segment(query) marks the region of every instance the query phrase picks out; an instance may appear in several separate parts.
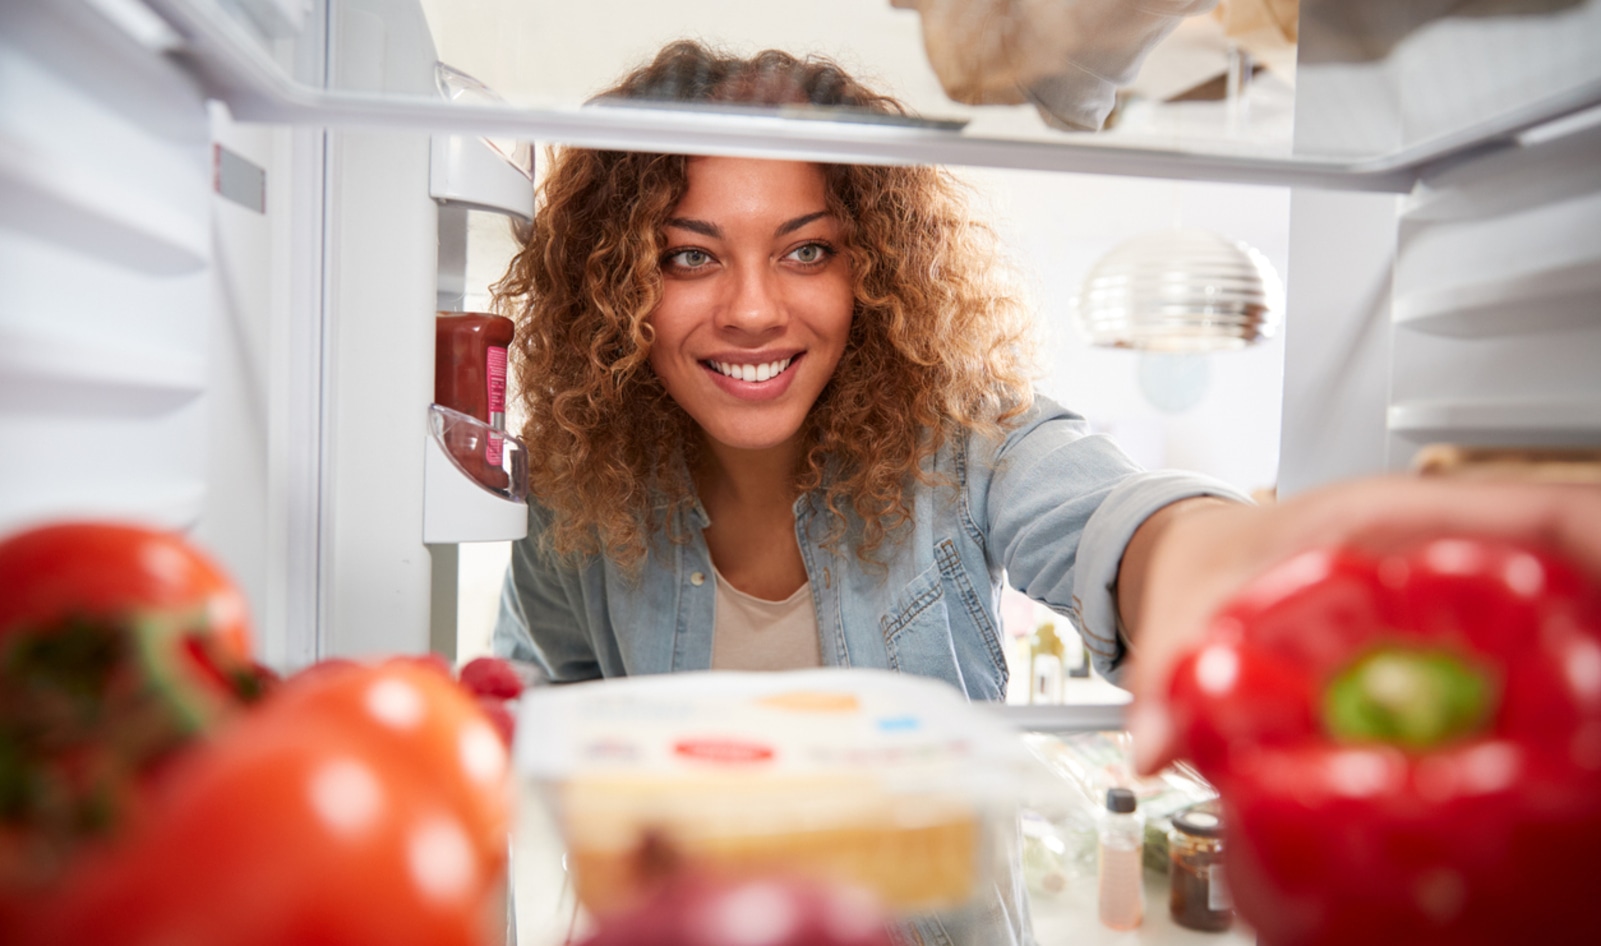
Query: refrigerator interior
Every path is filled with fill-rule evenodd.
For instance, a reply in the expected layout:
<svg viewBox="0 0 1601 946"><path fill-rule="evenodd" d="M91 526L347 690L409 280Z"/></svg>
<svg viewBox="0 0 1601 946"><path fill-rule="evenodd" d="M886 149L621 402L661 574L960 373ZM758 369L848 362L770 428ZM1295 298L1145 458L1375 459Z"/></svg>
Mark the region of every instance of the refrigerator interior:
<svg viewBox="0 0 1601 946"><path fill-rule="evenodd" d="M449 541L426 540L434 314L440 308L482 309L511 249L507 209L449 196L434 183L442 142L497 139L813 159L957 164L1029 273L1048 356L1042 389L1081 410L1149 465L1202 469L1242 487L1293 494L1336 479L1409 469L1427 444L1601 447L1601 0L1397 4L1302 0L1298 44L1264 59L1243 99L1168 100L1228 66L1218 24L1196 20L1157 49L1114 126L1096 135L1052 130L1031 106L965 106L947 100L926 60L915 14L887 3L825 0L807 6L738 0L665 8L621 1L451 4L438 0L25 0L0 7L0 512L0 532L60 516L110 516L186 530L224 562L251 601L264 660L287 671L326 656L481 649L507 536L493 527ZM1179 224L1216 229L1260 248L1287 284L1283 336L1245 351L1199 356L1200 392L1178 410L1157 407L1137 353L1091 349L1074 330L1069 301L1087 269L1121 239ZM939 125L902 127L779 116L582 108L579 103L665 39L689 33L747 50L767 45L814 48L878 78ZM448 104L437 90L437 59L484 80L506 103ZM517 883L546 897L555 889L531 872ZM536 941L543 920L525 912L524 941ZM529 899L550 920L561 905Z"/></svg>

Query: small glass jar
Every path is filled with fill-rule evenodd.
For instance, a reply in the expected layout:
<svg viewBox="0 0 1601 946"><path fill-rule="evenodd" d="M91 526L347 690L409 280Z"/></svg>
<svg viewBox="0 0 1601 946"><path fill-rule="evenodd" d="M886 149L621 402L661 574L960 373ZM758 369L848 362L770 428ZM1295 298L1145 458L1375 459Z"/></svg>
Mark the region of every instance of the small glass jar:
<svg viewBox="0 0 1601 946"><path fill-rule="evenodd" d="M1203 931L1222 931L1231 927L1233 916L1232 903L1224 876L1223 820L1215 804L1208 802L1182 810L1172 817L1172 829L1169 834L1170 882L1170 912L1175 923L1186 928Z"/></svg>

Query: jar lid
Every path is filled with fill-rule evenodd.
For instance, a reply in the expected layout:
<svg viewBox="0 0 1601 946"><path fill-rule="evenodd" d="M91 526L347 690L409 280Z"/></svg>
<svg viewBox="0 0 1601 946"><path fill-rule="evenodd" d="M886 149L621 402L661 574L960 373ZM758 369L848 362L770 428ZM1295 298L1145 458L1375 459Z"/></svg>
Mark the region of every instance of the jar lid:
<svg viewBox="0 0 1601 946"><path fill-rule="evenodd" d="M1120 787L1108 788L1106 799L1106 808L1110 811L1116 813L1128 813L1136 810L1136 797L1131 789Z"/></svg>
<svg viewBox="0 0 1601 946"><path fill-rule="evenodd" d="M1189 835L1210 838L1220 837L1223 831L1223 818L1211 805L1205 803L1185 809L1172 816L1171 822L1174 829Z"/></svg>

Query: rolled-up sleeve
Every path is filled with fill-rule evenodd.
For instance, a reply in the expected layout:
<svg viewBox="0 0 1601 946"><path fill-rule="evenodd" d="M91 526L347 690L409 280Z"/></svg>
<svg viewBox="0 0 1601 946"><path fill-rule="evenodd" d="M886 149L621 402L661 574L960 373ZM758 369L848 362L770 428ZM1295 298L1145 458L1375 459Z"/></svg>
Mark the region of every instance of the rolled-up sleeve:
<svg viewBox="0 0 1601 946"><path fill-rule="evenodd" d="M970 450L966 494L973 523L983 531L989 555L1005 569L1009 584L1070 619L1080 634L1100 675L1120 684L1129 651L1116 603L1117 572L1127 545L1144 520L1164 506L1190 497L1212 495L1249 503L1247 496L1219 480L1179 471L1144 471L1106 436L1091 433L1082 418L1041 397L1027 415L1001 441Z"/></svg>
<svg viewBox="0 0 1601 946"><path fill-rule="evenodd" d="M1250 498L1232 487L1208 477L1176 471L1153 471L1134 474L1113 488L1093 514L1084 530L1073 587L1080 631L1087 641L1094 638L1104 650L1091 649L1098 673L1119 684L1130 648L1116 604L1117 580L1123 554L1135 532L1151 514L1172 503L1197 496L1220 496L1248 503Z"/></svg>

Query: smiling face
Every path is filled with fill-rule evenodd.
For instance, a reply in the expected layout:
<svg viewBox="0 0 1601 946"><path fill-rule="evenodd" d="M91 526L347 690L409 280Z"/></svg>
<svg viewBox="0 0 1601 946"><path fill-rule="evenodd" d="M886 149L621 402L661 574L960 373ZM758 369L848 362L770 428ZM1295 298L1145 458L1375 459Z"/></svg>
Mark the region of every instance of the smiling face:
<svg viewBox="0 0 1601 946"><path fill-rule="evenodd" d="M814 164L705 156L688 161L686 191L665 227L661 300L649 319L655 334L649 362L671 396L700 426L714 449L760 451L794 445L801 426L844 353L854 304L850 267L841 245L841 223L828 212L823 172Z"/></svg>

